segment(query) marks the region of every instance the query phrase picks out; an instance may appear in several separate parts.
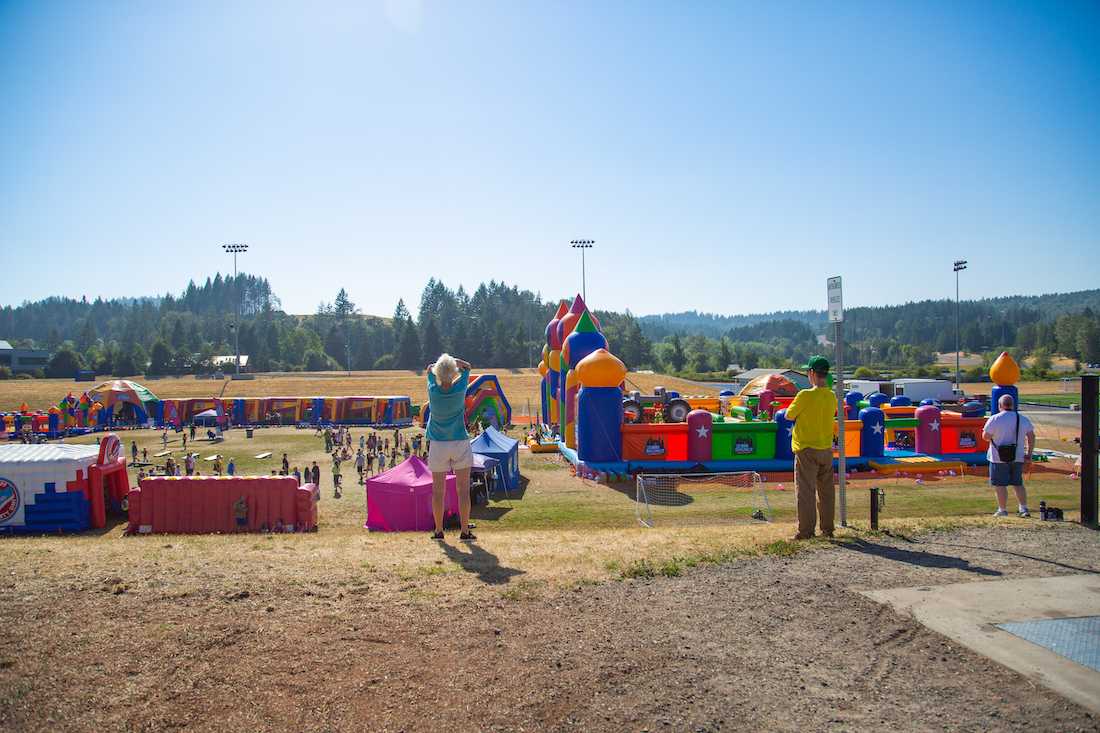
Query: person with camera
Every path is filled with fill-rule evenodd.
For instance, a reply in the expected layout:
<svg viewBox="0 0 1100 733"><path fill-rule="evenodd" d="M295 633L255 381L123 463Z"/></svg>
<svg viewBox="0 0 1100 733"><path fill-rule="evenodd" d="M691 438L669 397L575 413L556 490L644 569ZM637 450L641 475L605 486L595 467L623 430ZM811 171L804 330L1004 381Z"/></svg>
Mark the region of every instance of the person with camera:
<svg viewBox="0 0 1100 733"><path fill-rule="evenodd" d="M1024 464L1031 461L1036 439L1033 423L1026 417L1020 414L1011 395L1002 395L998 401L999 412L988 419L983 429L982 438L989 442L988 453L990 483L994 488L998 507L993 516L1002 518L1008 515L1006 507L1008 485L1013 488L1018 502L1018 516L1024 518L1030 517L1023 477Z"/></svg>

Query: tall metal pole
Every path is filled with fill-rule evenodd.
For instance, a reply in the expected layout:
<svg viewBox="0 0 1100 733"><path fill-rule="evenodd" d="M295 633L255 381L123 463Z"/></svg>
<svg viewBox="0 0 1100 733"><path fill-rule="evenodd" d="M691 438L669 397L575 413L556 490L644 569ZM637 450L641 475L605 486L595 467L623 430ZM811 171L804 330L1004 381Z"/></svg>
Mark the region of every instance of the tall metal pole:
<svg viewBox="0 0 1100 733"><path fill-rule="evenodd" d="M845 435L846 419L844 397L843 374L843 322L836 322L836 376L834 384L834 388L837 400L838 430L838 470L839 492L839 507L840 523L841 527L847 527L846 485L846 464Z"/></svg>
<svg viewBox="0 0 1100 733"><path fill-rule="evenodd" d="M959 293L959 272L967 268L967 260L957 260L953 262L953 268L956 275L956 311L955 315L956 359L955 389L957 392L960 388L961 373L960 364L960 311L959 304L960 300Z"/></svg>
<svg viewBox="0 0 1100 733"><path fill-rule="evenodd" d="M1098 482L1097 478L1098 462L1098 407L1098 386L1100 375L1084 375L1082 379L1081 424L1081 457L1080 488L1081 520L1082 524L1095 527L1098 523Z"/></svg>
<svg viewBox="0 0 1100 733"><path fill-rule="evenodd" d="M585 254L585 249L581 249L582 255L582 299L587 302L586 289L586 277Z"/></svg>
<svg viewBox="0 0 1100 733"><path fill-rule="evenodd" d="M222 245L224 251L233 255L234 271L234 283L236 306L236 318L234 326L236 361L235 373L239 378L240 372L240 356L239 337L241 313L241 297L238 279L237 260L237 254L247 252L248 248L248 244L238 243L229 243Z"/></svg>
<svg viewBox="0 0 1100 733"><path fill-rule="evenodd" d="M580 249L582 256L582 298L587 302L586 284L585 250L593 247L596 240L586 239L580 240L571 240L570 245L576 249Z"/></svg>
<svg viewBox="0 0 1100 733"><path fill-rule="evenodd" d="M236 292L236 317L234 326L236 361L235 367L237 376L240 376L240 357L239 336L241 312L239 286L237 275L237 253L235 250L233 254L234 268L234 288Z"/></svg>

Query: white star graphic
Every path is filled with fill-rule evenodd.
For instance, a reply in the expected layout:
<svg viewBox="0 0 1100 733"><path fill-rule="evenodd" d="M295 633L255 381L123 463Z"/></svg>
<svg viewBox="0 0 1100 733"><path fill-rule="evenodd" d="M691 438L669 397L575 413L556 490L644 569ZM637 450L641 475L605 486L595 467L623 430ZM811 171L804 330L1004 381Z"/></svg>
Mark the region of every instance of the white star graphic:
<svg viewBox="0 0 1100 733"><path fill-rule="evenodd" d="M874 435L882 434L884 425L880 423L873 424L872 430Z"/></svg>
<svg viewBox="0 0 1100 733"><path fill-rule="evenodd" d="M787 429L788 435L793 437L793 426L789 426Z"/></svg>
<svg viewBox="0 0 1100 733"><path fill-rule="evenodd" d="M933 420L930 424L930 430L934 432L938 431L940 426L940 425L939 421L935 420Z"/></svg>
<svg viewBox="0 0 1100 733"><path fill-rule="evenodd" d="M699 438L705 438L708 436L709 432L705 425L700 425L696 431Z"/></svg>

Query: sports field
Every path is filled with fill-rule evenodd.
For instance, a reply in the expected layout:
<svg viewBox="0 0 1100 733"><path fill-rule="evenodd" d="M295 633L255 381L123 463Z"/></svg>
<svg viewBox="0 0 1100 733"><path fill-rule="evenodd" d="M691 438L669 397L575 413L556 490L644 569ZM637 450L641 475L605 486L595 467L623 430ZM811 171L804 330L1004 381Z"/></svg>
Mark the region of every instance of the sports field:
<svg viewBox="0 0 1100 733"><path fill-rule="evenodd" d="M289 373L261 374L250 380L220 380L198 379L192 376L147 379L139 376L132 379L146 386L160 398L206 397L286 397L393 395L409 395L417 405L426 399L425 377L422 373L406 370L386 371ZM102 377L95 382L78 383L68 379L12 380L0 381L0 411L14 410L25 402L31 409L47 409L71 392L76 396L108 378ZM529 400L533 410L537 408L539 375L536 369L482 369L475 365L474 374L495 373L516 414L525 414ZM716 395L716 390L680 379L661 375L630 373L627 378L640 390L651 393L653 387L662 385L685 394Z"/></svg>
<svg viewBox="0 0 1100 733"><path fill-rule="evenodd" d="M12 702L0 711L0 726L10 730L253 729L289 730L566 727L575 719L596 730L633 718L641 727L722 717L751 722L774 714L777 729L791 712L764 706L733 715L704 689L789 690L829 705L831 690L849 686L878 658L878 638L903 627L911 642L890 652L908 663L875 672L882 683L902 686L892 702L971 725L974 708L955 709L903 671L934 647L938 679L955 679L964 698L980 679L997 679L1005 689L1022 689L1026 682L984 664L839 589L821 596L819 585L929 583L933 572L959 583L978 573L1010 572L973 550L1003 544L1008 562L1031 562L1022 572L1044 572L1065 565L1067 542L1086 547L1071 526L1014 518L992 519L993 499L980 470L967 475L889 478L853 475L848 491L849 525L834 542L793 543L794 495L789 473L761 477L773 522L754 521L750 516L760 497L750 489L680 487L681 500L653 508L654 528L639 525L634 483L606 485L576 478L559 456L521 451L522 488L473 510L478 542L462 544L452 530L443 544L430 541L426 533L381 534L365 531L365 495L345 463L343 498L333 498L330 464L315 430L285 427L229 431L221 443L191 442L201 473L210 474L213 454L234 458L239 475L273 472L286 451L292 467L318 462L322 474L319 531L311 534L170 535L124 536L124 518L113 518L106 529L76 536L0 538L0 576L6 601L0 609L0 680ZM807 690L796 668L787 669L788 645L828 646L846 634L853 638L829 688ZM1067 462L1036 466L1028 478L1032 507L1042 498L1076 518L1078 489ZM774 659L729 669L729 649L747 653L760 629L786 619ZM1048 693L1030 694L1017 716L1083 718ZM163 448L158 430L121 431L127 457L133 441L151 457ZM881 534L868 531L870 487L885 489ZM523 699L508 708L471 704L495 690ZM794 714L813 728L829 725L815 706ZM721 618L722 654L708 637L706 618ZM906 550L924 537L947 544L940 552ZM605 700L590 707L574 695L582 687ZM829 621L797 621L812 605ZM168 449L182 456L180 438L170 433ZM866 715L879 716L877 704L868 701ZM1083 548L1078 563L1094 562ZM1034 558L1060 558L1049 567Z"/></svg>

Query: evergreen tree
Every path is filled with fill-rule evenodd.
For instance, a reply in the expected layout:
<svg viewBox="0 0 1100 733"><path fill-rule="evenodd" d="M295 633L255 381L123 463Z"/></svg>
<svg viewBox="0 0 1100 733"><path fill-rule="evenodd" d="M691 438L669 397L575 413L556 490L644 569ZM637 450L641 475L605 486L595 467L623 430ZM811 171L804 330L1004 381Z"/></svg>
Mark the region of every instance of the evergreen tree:
<svg viewBox="0 0 1100 733"><path fill-rule="evenodd" d="M682 371L686 362L686 358L679 334L673 334L668 341L671 348L668 353L669 359L669 364L674 372L678 372Z"/></svg>
<svg viewBox="0 0 1100 733"><path fill-rule="evenodd" d="M83 361L80 355L68 346L63 346L53 354L45 370L46 376L56 378L73 378L78 370L83 369Z"/></svg>
<svg viewBox="0 0 1100 733"><path fill-rule="evenodd" d="M411 320L406 320L402 326L397 361L398 368L405 369L419 369L427 362L421 362L421 348L415 325Z"/></svg>
<svg viewBox="0 0 1100 733"><path fill-rule="evenodd" d="M434 318L428 317L426 324L423 326L421 363L426 364L434 361L445 350L442 339L436 326Z"/></svg>
<svg viewBox="0 0 1100 733"><path fill-rule="evenodd" d="M150 357L150 365L148 371L150 374L159 375L169 374L172 370L172 366L173 354L171 349L162 339L158 339L153 345Z"/></svg>

